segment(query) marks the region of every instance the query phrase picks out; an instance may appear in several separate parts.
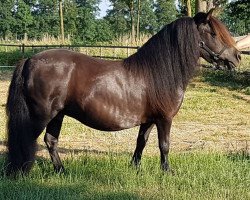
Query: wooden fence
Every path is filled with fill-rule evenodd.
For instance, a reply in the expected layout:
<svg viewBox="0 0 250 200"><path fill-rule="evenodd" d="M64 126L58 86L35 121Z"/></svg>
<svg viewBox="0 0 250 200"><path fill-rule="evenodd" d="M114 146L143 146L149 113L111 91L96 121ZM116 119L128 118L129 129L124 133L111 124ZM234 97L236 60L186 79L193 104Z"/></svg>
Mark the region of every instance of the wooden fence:
<svg viewBox="0 0 250 200"><path fill-rule="evenodd" d="M23 55L24 57L25 53L25 52L29 51L38 52L47 49L61 48L74 50L79 51L84 50L83 52L88 55L95 57L110 59L122 59L127 57L138 50L140 46L118 46L98 45L36 45L16 44L0 44L0 47L5 47L4 51L10 51L11 48L19 49L19 50ZM105 54L105 49L107 53L107 49L109 51L109 55ZM91 51L92 49L92 52L95 52L95 54L91 54ZM119 52L120 49L120 54ZM121 52L122 49L122 54Z"/></svg>
<svg viewBox="0 0 250 200"><path fill-rule="evenodd" d="M14 50L15 51L20 52L22 57L28 56L26 54L26 53L33 54L37 53L46 49L62 48L66 49L70 49L76 51L81 52L87 55L100 58L110 59L114 60L119 59L123 59L129 56L137 51L140 47L138 46L119 46L97 45L46 45L36 45L16 44L0 44L1 51L10 52ZM245 49L240 52L243 54L250 55L250 51ZM0 63L0 65L4 64L5 65L4 63Z"/></svg>
<svg viewBox="0 0 250 200"><path fill-rule="evenodd" d="M113 56L105 56L103 53L103 49L126 49L126 56L128 57L130 54L130 50L137 50L141 47L139 46L118 46L100 45L35 45L17 44L0 44L0 47L5 47L6 51L8 51L8 47L15 47L17 48L24 54L27 49L32 49L30 50L35 51L35 49L40 49L40 50L56 48L62 48L75 50L73 49L78 48L84 48L89 49L94 48L98 50L99 48L99 56L97 56L93 55L93 56L103 58L117 59L121 59L125 57ZM245 54L250 55L250 50L244 50L240 52L243 54Z"/></svg>

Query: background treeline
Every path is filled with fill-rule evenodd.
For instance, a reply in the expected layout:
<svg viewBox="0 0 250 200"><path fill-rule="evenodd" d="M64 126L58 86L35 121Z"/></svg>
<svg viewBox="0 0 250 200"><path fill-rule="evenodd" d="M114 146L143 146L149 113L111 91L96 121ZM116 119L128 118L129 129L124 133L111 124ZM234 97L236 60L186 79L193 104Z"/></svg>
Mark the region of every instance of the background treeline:
<svg viewBox="0 0 250 200"><path fill-rule="evenodd" d="M101 19L98 17L100 0L62 0L63 8L64 33L65 37L76 43L78 42L87 44L91 44L99 42L106 42L125 37L132 41L138 41L142 35L150 35L155 33L164 25L172 21L181 16L188 15L193 15L199 11L205 11L216 6L221 8L220 17L228 26L233 34L240 35L250 33L250 5L248 0L230 1L225 1L181 0L177 1L173 0L110 0L111 6L106 15ZM59 38L61 36L60 27L59 0L0 0L0 38L6 40L41 39L44 35L48 35Z"/></svg>

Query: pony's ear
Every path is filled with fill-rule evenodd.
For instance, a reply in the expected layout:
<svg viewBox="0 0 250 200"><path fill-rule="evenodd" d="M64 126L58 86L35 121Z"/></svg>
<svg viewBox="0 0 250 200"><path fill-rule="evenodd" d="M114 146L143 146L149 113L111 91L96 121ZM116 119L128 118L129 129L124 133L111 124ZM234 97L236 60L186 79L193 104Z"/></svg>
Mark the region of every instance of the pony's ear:
<svg viewBox="0 0 250 200"><path fill-rule="evenodd" d="M215 9L213 8L211 9L210 9L208 13L206 15L206 20L205 18L206 22L208 22L213 14L213 13Z"/></svg>
<svg viewBox="0 0 250 200"><path fill-rule="evenodd" d="M203 23L207 23L206 18L207 14L202 12L200 12L196 14L193 18L197 26L198 26Z"/></svg>
<svg viewBox="0 0 250 200"><path fill-rule="evenodd" d="M199 25L202 23L208 23L215 9L213 8L211 9L209 9L211 10L207 13L200 12L196 14L193 18L196 24Z"/></svg>

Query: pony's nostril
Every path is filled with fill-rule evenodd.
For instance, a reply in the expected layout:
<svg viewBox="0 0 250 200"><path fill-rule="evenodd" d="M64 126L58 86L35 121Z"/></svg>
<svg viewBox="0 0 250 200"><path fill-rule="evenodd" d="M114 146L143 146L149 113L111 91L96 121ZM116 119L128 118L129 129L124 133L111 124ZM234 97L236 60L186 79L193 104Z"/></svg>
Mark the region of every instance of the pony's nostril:
<svg viewBox="0 0 250 200"><path fill-rule="evenodd" d="M240 61L241 60L241 56L239 52L237 55L237 59Z"/></svg>

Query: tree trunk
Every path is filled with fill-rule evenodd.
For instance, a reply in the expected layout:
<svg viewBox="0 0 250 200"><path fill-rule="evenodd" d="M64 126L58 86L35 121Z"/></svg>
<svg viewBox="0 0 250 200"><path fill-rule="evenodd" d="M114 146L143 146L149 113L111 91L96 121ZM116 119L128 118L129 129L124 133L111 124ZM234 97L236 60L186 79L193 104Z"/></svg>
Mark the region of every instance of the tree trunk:
<svg viewBox="0 0 250 200"><path fill-rule="evenodd" d="M62 4L62 0L59 1L59 6L60 18L60 22L61 34L62 42L64 45L64 28L63 13Z"/></svg>
<svg viewBox="0 0 250 200"><path fill-rule="evenodd" d="M129 7L130 6L129 10L130 9L131 24L131 42L134 42L135 40L135 30L134 15L134 4L133 0L131 0L130 3Z"/></svg>
<svg viewBox="0 0 250 200"><path fill-rule="evenodd" d="M206 12L207 10L207 2L203 0L196 0L195 5L195 10L196 8L195 13L202 12Z"/></svg>
<svg viewBox="0 0 250 200"><path fill-rule="evenodd" d="M192 15L191 7L191 3L190 0L186 0L187 16L191 17Z"/></svg>
<svg viewBox="0 0 250 200"><path fill-rule="evenodd" d="M207 12L214 7L213 0L208 0L207 3Z"/></svg>
<svg viewBox="0 0 250 200"><path fill-rule="evenodd" d="M138 7L137 5L138 10L137 17L137 37L136 35L137 44L138 46L140 39L140 2L141 4L140 0L136 1L138 2Z"/></svg>

